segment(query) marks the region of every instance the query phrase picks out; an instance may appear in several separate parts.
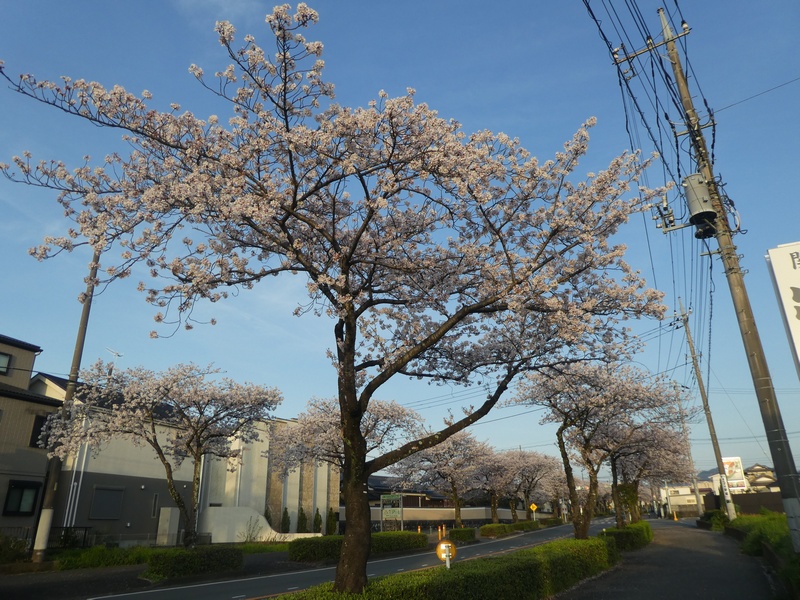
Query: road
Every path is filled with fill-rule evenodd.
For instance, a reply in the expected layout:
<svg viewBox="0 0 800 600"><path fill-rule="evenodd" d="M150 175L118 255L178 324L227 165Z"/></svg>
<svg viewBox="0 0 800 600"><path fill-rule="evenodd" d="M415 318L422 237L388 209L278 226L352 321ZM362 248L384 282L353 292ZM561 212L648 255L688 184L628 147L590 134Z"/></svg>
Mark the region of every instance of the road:
<svg viewBox="0 0 800 600"><path fill-rule="evenodd" d="M149 589L136 592L104 596L96 596L89 600L184 600L188 598L195 600L241 600L288 593L334 580L335 566L323 568L263 576L213 582L206 582L174 587ZM523 533L496 540L485 540L478 543L458 547L456 561L495 555L533 546L557 539L573 537L572 525L561 526ZM433 552L426 552L416 554L372 560L368 563L368 577L374 577L427 568L445 568ZM594 522L591 530L595 533L605 527L613 527L613 519L601 519Z"/></svg>

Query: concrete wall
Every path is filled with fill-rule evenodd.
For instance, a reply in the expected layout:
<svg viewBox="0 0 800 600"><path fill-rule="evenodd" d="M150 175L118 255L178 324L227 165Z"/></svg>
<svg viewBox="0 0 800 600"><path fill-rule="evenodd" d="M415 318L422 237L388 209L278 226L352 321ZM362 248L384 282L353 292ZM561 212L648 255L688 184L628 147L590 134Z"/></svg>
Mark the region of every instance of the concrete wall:
<svg viewBox="0 0 800 600"><path fill-rule="evenodd" d="M248 541L289 541L300 538L309 537L318 537L322 534L307 533L303 534L293 533L282 534L274 531L263 516L251 508L247 507L207 507L201 513L198 530L202 534L210 534L212 543L232 543Z"/></svg>
<svg viewBox="0 0 800 600"><path fill-rule="evenodd" d="M425 521L434 524L451 524L455 518L455 508L403 508L403 521L409 522L416 521ZM461 509L461 518L463 522L491 522L491 509L487 507L466 507ZM498 515L501 521L511 522L512 518L510 509L498 509ZM375 524L381 521L380 507L371 507L371 519ZM340 507L340 521L346 521L346 511L344 507Z"/></svg>

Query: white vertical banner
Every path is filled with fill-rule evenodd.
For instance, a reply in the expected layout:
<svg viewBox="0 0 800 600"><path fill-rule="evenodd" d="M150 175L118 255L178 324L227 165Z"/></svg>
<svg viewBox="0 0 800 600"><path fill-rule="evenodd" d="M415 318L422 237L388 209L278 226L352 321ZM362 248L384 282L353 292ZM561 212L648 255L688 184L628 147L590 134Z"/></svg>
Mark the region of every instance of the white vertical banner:
<svg viewBox="0 0 800 600"><path fill-rule="evenodd" d="M800 242L782 245L776 248L768 250L767 261L771 273L776 294L783 318L798 374L800 378Z"/></svg>
<svg viewBox="0 0 800 600"><path fill-rule="evenodd" d="M747 481L744 472L742 462L740 457L729 457L721 459L724 467L728 485L731 490L742 491L747 490Z"/></svg>

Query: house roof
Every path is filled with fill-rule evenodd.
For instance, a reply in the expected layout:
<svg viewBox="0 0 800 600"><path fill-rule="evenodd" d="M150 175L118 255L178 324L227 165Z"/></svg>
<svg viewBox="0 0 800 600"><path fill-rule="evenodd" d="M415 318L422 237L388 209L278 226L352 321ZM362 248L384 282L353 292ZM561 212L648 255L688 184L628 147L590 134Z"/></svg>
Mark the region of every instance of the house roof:
<svg viewBox="0 0 800 600"><path fill-rule="evenodd" d="M54 407L59 407L62 403L58 400L42 395L38 394L0 382L0 397L10 398L27 402Z"/></svg>
<svg viewBox="0 0 800 600"><path fill-rule="evenodd" d="M4 335L0 334L0 343L1 343L15 347L25 350L37 353L42 351L42 348L36 345Z"/></svg>
<svg viewBox="0 0 800 600"><path fill-rule="evenodd" d="M381 475L370 475L368 479L368 493L371 499L378 498L381 494L390 493L399 493L415 495L423 495L433 499L442 499L446 497L433 490L414 487L403 487L401 484L401 479L397 477Z"/></svg>
<svg viewBox="0 0 800 600"><path fill-rule="evenodd" d="M772 472L773 471L772 467L767 466L757 463L752 466L744 469L745 473L753 472L766 471Z"/></svg>
<svg viewBox="0 0 800 600"><path fill-rule="evenodd" d="M94 403L94 407L101 409L106 409L111 410L116 405L124 404L124 398L118 394L111 396L104 394ZM160 403L153 411L153 416L158 420L167 420L172 416L174 409L167 403ZM54 384L66 391L69 380L66 378L57 376L42 372L37 375L47 378ZM76 391L87 386L84 382L78 381L76 385Z"/></svg>

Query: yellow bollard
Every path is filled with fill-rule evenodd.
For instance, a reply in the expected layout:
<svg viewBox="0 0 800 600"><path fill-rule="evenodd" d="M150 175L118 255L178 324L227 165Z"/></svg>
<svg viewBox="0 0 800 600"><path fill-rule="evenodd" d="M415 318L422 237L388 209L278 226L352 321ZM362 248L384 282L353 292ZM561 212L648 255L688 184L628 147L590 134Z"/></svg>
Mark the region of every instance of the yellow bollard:
<svg viewBox="0 0 800 600"><path fill-rule="evenodd" d="M443 531L443 538L446 538L447 536L446 524L445 526L444 524L442 525Z"/></svg>
<svg viewBox="0 0 800 600"><path fill-rule="evenodd" d="M674 521L678 521L677 515L676 511L673 511L673 519Z"/></svg>
<svg viewBox="0 0 800 600"><path fill-rule="evenodd" d="M418 525L418 534L421 533L421 525Z"/></svg>

